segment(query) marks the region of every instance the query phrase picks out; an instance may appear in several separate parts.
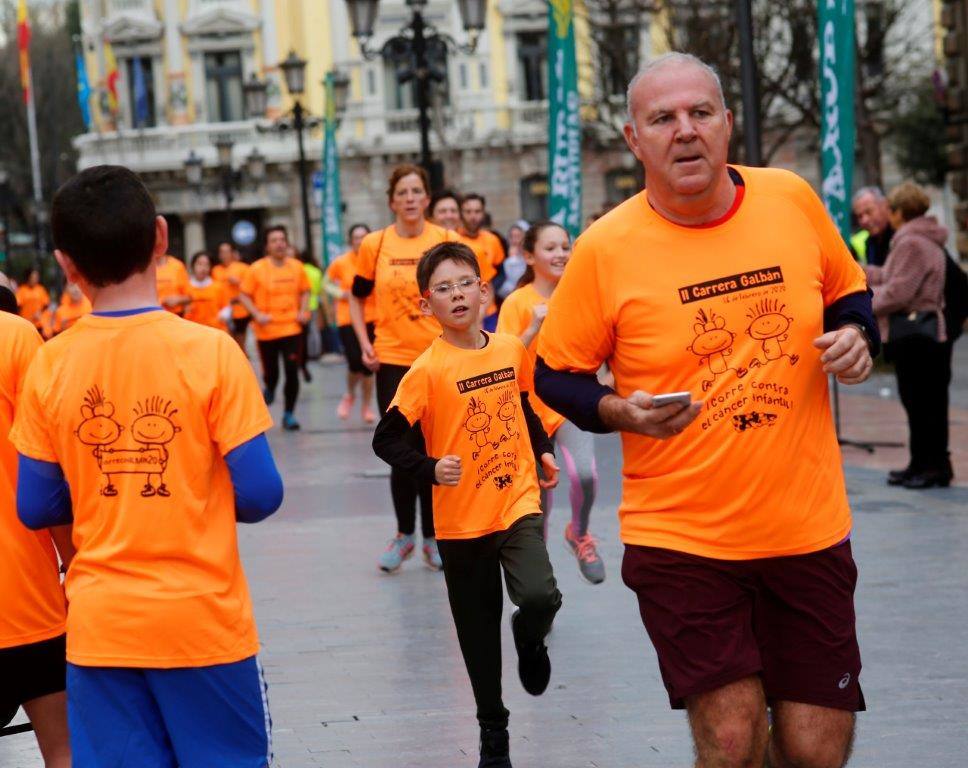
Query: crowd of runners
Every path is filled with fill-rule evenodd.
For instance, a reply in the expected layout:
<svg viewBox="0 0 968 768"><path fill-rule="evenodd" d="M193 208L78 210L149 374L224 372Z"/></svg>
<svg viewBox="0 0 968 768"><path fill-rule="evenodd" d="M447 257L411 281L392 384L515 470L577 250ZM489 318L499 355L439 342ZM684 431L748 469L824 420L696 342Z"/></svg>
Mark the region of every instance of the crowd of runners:
<svg viewBox="0 0 968 768"><path fill-rule="evenodd" d="M251 600L240 564L235 524L263 521L282 504L283 484L266 436L281 377L283 430L300 429L295 413L319 300L331 299L348 375L336 415L375 424L373 450L391 466L392 539L376 559L380 571L394 573L415 553L418 504L422 560L443 576L481 727L480 767L509 768L508 712L501 698L500 618L506 581L520 681L529 694L543 694L552 674L545 638L563 601L546 551L552 491L562 474L572 512L563 534L585 581L599 585L607 576L589 527L597 483L593 432L623 433L622 579L636 594L671 706L687 709L699 766L843 766L850 754L855 712L864 709L852 600L857 575L850 549L851 519L827 396L828 374L849 385L866 379L880 342L865 278L811 187L790 172L725 164L732 123L716 73L695 57L672 53L651 63L630 83L627 140L650 186L591 225L576 242L555 221L517 222L504 239L489 228L484 196L432 191L424 169L401 164L387 180L388 227L350 226L348 251L322 271L295 252L282 225L267 228L262 259L246 265L230 242L192 256L188 267L167 253L167 226L138 177L121 167L104 165L82 172L59 189L51 208L55 255L69 286L54 313L35 272L14 293L22 318L0 312L0 581L6 588L0 622L0 721L24 705L47 766L267 766L271 761L271 727ZM246 354L250 327L258 353L261 387Z"/></svg>

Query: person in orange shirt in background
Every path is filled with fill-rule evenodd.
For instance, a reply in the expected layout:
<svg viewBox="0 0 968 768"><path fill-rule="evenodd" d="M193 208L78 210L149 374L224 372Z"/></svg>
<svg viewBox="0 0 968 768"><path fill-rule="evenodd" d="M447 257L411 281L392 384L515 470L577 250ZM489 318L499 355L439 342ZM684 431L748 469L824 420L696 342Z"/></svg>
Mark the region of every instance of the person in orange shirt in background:
<svg viewBox="0 0 968 768"><path fill-rule="evenodd" d="M0 620L0 729L11 720L19 707L23 706L33 726L46 768L71 768L71 757L67 721L65 639L66 603L58 569L58 550L65 564L69 563L73 552L69 527L30 532L17 518L17 452L8 437L29 366L42 343L36 329L26 320L7 313L0 313L0 592L3 596Z"/></svg>
<svg viewBox="0 0 968 768"><path fill-rule="evenodd" d="M547 304L563 274L571 253L570 236L564 228L552 221L540 221L530 225L523 242L524 256L528 266L516 290L511 293L501 305L497 326L497 333L510 333L519 337L528 349L532 363L536 362L538 336L547 312ZM565 526L564 537L569 548L576 557L581 575L591 584L602 583L606 577L604 563L597 551L597 543L589 531L589 519L596 495L598 479L593 436L574 425L534 396L532 406L541 419L544 429L561 451L562 460L569 479L569 498L572 508L571 521ZM553 504L552 494L549 490L542 495L546 539L548 522Z"/></svg>
<svg viewBox="0 0 968 768"><path fill-rule="evenodd" d="M92 308L89 300L83 294L78 286L73 283L68 283L60 298L60 302L54 314L53 323L53 331L55 335L63 332L73 325L79 318L91 312Z"/></svg>
<svg viewBox="0 0 968 768"><path fill-rule="evenodd" d="M227 323L231 312L225 284L213 279L211 275L211 258L207 251L202 250L194 254L191 261L192 272L187 291L190 302L185 306L184 317L188 320L222 330L227 330Z"/></svg>
<svg viewBox="0 0 968 768"><path fill-rule="evenodd" d="M460 214L462 226L458 230L461 241L470 247L477 257L481 268L481 278L489 287L491 302L486 309L484 324L486 330L493 331L497 321L497 310L492 283L504 258L504 248L499 237L484 227L488 217L486 209L486 201L483 195L471 192L463 196L460 201Z"/></svg>
<svg viewBox="0 0 968 768"><path fill-rule="evenodd" d="M387 190L388 204L395 217L394 223L382 230L371 232L363 240L356 258L356 272L349 304L353 327L362 352L363 363L376 373L376 396L381 413L385 413L401 380L413 362L440 333L440 326L434 318L422 312L416 280L416 268L423 253L438 243L457 240L457 236L425 219L429 201L429 177L422 167L404 163L392 170ZM387 573L395 572L415 550L416 504L420 498L423 561L433 570L440 570L441 563L434 532L431 484L425 479L420 482L396 468L391 468L390 489L397 521L397 533L378 558L378 568ZM371 343L364 316L364 302L372 293L376 303L375 341ZM415 449L423 450L423 435L416 426L409 433Z"/></svg>
<svg viewBox="0 0 968 768"><path fill-rule="evenodd" d="M328 267L325 278L325 291L334 298L337 330L347 362L347 388L337 407L338 419L347 420L355 401L357 390L361 391L361 414L365 424L376 422L376 415L372 408L374 386L373 371L363 364L361 349L352 325L349 306L349 300L355 275L355 259L363 239L371 230L366 224L353 224L348 231L350 250L333 260ZM374 323L376 315L375 297L371 294L364 302L364 318L368 339L374 340Z"/></svg>
<svg viewBox="0 0 968 768"><path fill-rule="evenodd" d="M167 225L138 176L120 166L95 166L67 181L54 196L51 220L56 257L68 279L90 297L94 311L39 349L25 380L10 438L19 453L17 515L32 530L71 522L77 550L66 575L68 717L74 768L109 766L267 767L271 760L270 720L264 679L256 655L259 643L249 592L238 551L236 524L259 522L280 506L283 489L265 434L272 423L248 361L228 334L175 317L158 306L155 266L167 249Z"/></svg>
<svg viewBox="0 0 968 768"><path fill-rule="evenodd" d="M298 430L300 426L293 414L299 392L300 340L301 326L310 321L309 304L310 284L301 261L291 257L287 231L284 226L276 225L268 228L265 234L265 256L251 265L242 282L239 300L254 319L254 330L263 367L264 397L267 406L274 402L279 376L279 358L282 357L285 376L283 428L288 431Z"/></svg>
<svg viewBox="0 0 968 768"><path fill-rule="evenodd" d="M653 643L671 707L687 710L699 766L844 766L851 752L856 712L865 710L854 604L857 571L851 548L852 521L829 399L828 374L849 385L868 378L879 337L865 278L815 191L802 179L786 170L730 166L726 162L733 121L715 71L695 56L672 52L651 61L631 81L625 139L645 171L648 187L601 217L582 234L551 300L538 340L537 391L546 403L585 430L622 432L623 492L619 514L624 553L622 579L636 594L643 623ZM599 384L595 374L606 359L615 377L615 390Z"/></svg>
<svg viewBox="0 0 968 768"><path fill-rule="evenodd" d="M157 278L158 300L162 307L173 313L181 316L190 300L188 293L189 276L186 267L181 260L169 255L164 255L159 262L156 270Z"/></svg>
<svg viewBox="0 0 968 768"><path fill-rule="evenodd" d="M16 295L20 316L32 323L37 329L42 331L44 326L43 312L50 306L50 295L40 281L40 271L35 268L30 268L24 272L24 282L17 288Z"/></svg>
<svg viewBox="0 0 968 768"><path fill-rule="evenodd" d="M373 450L392 466L434 482L434 516L450 605L462 652L474 694L481 733L481 767L510 768L508 714L501 697L501 658L502 570L515 611L510 620L524 689L534 696L542 694L550 681L551 667L545 640L562 600L544 542L538 487L554 487L558 473L551 444L529 402L533 373L530 357L519 338L504 334L489 335L481 329L481 311L490 298L480 276L476 255L463 243L443 243L428 250L419 263L417 274L422 313L436 317L443 332L412 364L374 434ZM417 424L425 437L426 451L415 449L407 435ZM545 479L538 483L536 465L539 459Z"/></svg>
<svg viewBox="0 0 968 768"><path fill-rule="evenodd" d="M246 334L251 319L251 315L238 298L245 275L248 271L249 265L242 261L240 253L231 242L224 241L218 244L217 254L219 263L213 266L211 273L213 278L225 286L227 296L232 308L229 330L232 336L245 352Z"/></svg>

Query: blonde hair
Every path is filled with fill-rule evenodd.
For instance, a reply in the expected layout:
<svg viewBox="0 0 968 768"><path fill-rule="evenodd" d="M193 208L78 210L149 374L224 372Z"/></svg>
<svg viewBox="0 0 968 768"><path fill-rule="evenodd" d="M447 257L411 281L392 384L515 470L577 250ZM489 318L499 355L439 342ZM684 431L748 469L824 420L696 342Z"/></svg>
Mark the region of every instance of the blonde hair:
<svg viewBox="0 0 968 768"><path fill-rule="evenodd" d="M906 222L923 215L928 211L931 205L930 197L920 185L910 181L906 181L898 185L891 190L887 198L888 204L892 211L900 213L902 219Z"/></svg>

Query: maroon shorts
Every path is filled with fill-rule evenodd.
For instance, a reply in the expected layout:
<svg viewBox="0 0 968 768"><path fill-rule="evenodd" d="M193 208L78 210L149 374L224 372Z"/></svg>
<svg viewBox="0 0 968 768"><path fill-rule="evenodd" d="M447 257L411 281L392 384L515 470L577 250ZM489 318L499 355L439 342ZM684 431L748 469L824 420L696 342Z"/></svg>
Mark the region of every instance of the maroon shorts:
<svg viewBox="0 0 968 768"><path fill-rule="evenodd" d="M753 675L760 675L768 701L792 701L851 711L864 711L865 703L858 679L862 666L856 637L853 598L857 575L849 540L833 547L809 554L741 561L717 560L660 548L626 545L622 571L624 583L637 594L643 622L657 652L660 670L673 709L684 709L686 699Z"/></svg>

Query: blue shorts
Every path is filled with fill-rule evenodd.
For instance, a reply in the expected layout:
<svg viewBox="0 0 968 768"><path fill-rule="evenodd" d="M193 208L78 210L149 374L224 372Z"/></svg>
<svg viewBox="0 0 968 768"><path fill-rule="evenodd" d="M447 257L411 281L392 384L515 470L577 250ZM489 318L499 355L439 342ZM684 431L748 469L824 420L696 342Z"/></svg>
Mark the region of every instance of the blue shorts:
<svg viewBox="0 0 968 768"><path fill-rule="evenodd" d="M67 664L68 721L74 768L266 768L271 762L271 725L265 680L255 655L239 662L196 668L156 669L89 667Z"/></svg>

